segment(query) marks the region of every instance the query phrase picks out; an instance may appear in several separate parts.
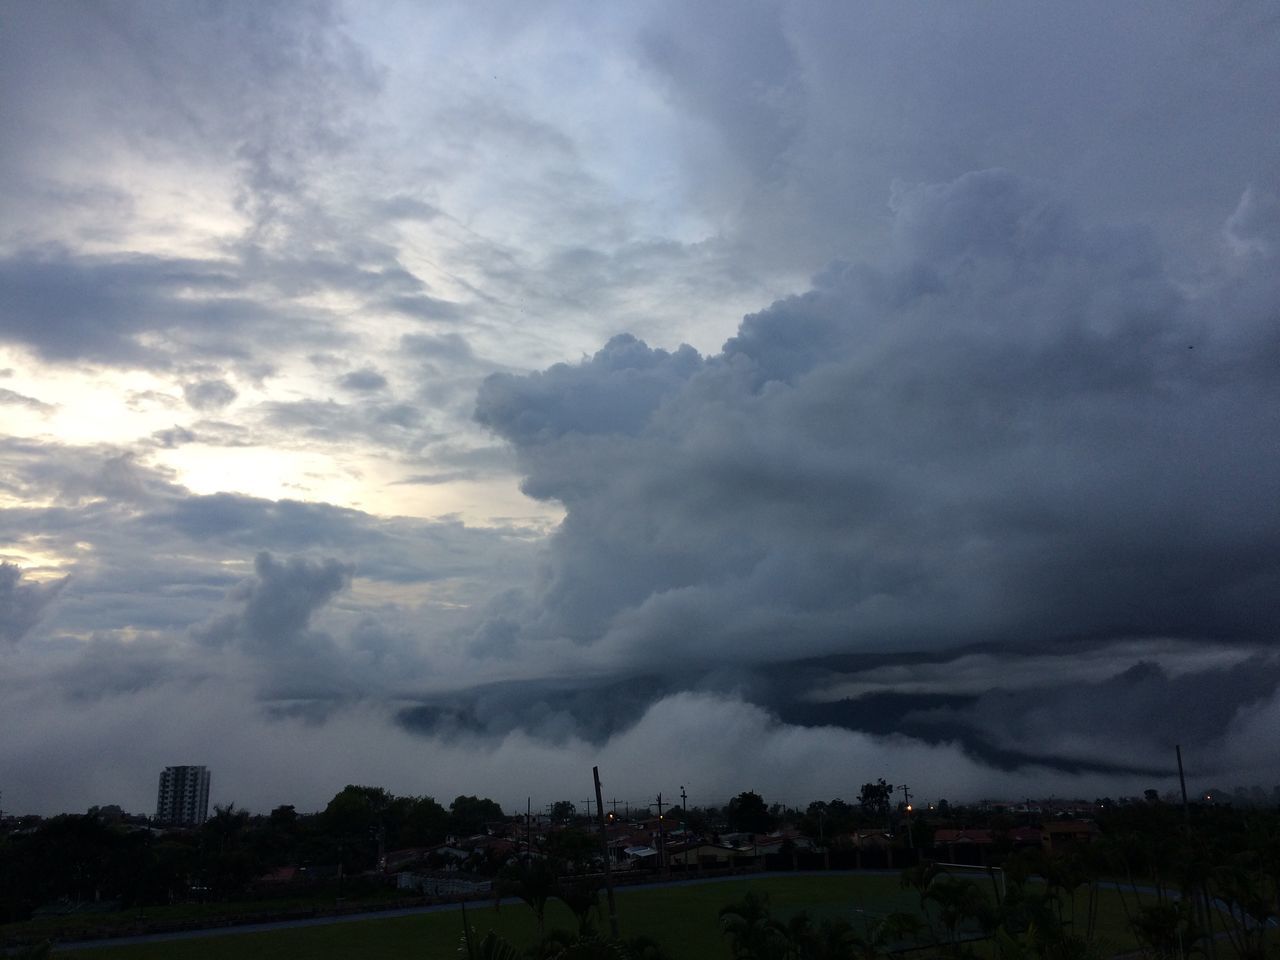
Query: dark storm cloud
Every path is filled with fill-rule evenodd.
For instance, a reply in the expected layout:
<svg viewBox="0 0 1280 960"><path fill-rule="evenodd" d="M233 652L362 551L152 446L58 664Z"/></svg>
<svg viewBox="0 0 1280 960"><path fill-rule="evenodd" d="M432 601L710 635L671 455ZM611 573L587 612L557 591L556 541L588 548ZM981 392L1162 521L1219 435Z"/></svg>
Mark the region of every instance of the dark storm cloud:
<svg viewBox="0 0 1280 960"><path fill-rule="evenodd" d="M653 414L662 400L702 367L702 360L692 348L684 346L672 354L662 350L653 350L630 335L615 336L589 362L575 366L559 363L546 371L525 376L495 374L486 381L477 411L479 421L515 443L519 449L536 449L569 435L637 435Z"/></svg>
<svg viewBox="0 0 1280 960"><path fill-rule="evenodd" d="M416 198L404 195L397 195L370 204L370 212L374 217L391 220L405 220L429 222L442 214L437 207Z"/></svg>
<svg viewBox="0 0 1280 960"><path fill-rule="evenodd" d="M338 222L317 196L316 181L331 160L353 147L365 105L380 87L379 72L342 31L338 10L329 3L287 2L263 12L211 6L173 11L125 3L23 9L0 40L8 83L0 84L14 146L0 163L9 172L7 201L43 231L27 230L0 266L0 340L28 347L46 361L180 368L197 356L235 362L250 381L264 342L276 346L341 343L340 318L297 300L333 289L371 301L422 293L426 286L397 260L396 250ZM189 177L198 216L212 216L243 232L218 238L219 257L178 259L130 252L145 241L136 236L175 169ZM166 213L180 240L191 223L185 206ZM85 254L86 237L113 254ZM128 210L101 199L122 191ZM79 199L69 200L64 180L77 183ZM41 244L40 237L56 237L64 246ZM399 197L405 215L415 209Z"/></svg>
<svg viewBox="0 0 1280 960"><path fill-rule="evenodd" d="M257 410L262 416L263 423L273 429L288 431L292 439L305 438L322 443L373 442L386 447L414 450L437 436L425 425L425 413L420 407L405 403L378 402L367 399L354 403L341 403L331 400L272 401L260 405Z"/></svg>
<svg viewBox="0 0 1280 960"><path fill-rule="evenodd" d="M22 253L0 260L0 340L27 346L47 361L89 361L119 365L164 366L204 355L239 360L248 379L261 379L262 365L252 360L266 340L278 346L343 342L335 317L313 307L294 306L290 301L322 291L337 291L376 302L389 296L412 301L423 284L381 250L369 254L386 260L375 268L359 268L345 259L295 259L265 254L260 250L242 245L235 259L170 259L149 255L88 256L59 249ZM163 333L166 341L157 345L149 335ZM352 258L366 255L361 250L342 251ZM449 314L453 307L441 307L441 316Z"/></svg>
<svg viewBox="0 0 1280 960"><path fill-rule="evenodd" d="M313 614L336 594L350 585L354 567L332 559L316 561L295 557L280 561L264 550L254 560L254 579L243 582L229 595L232 600L243 602L243 610L197 629L197 637L212 644L238 641L260 649L287 648L302 639L308 630Z"/></svg>
<svg viewBox="0 0 1280 960"><path fill-rule="evenodd" d="M0 260L0 338L29 347L47 360L92 360L108 363L162 363L164 353L139 342L139 335L149 331L233 329L264 317L264 309L237 296L243 291L225 263L165 259L140 255L115 258L77 257L63 251L50 251L40 255L19 255ZM195 337L213 346L218 338L203 336Z"/></svg>
<svg viewBox="0 0 1280 960"><path fill-rule="evenodd" d="M471 346L465 337L456 333L448 333L439 335L417 334L409 334L402 337L400 343L402 351L413 356L455 363L474 363L477 359Z"/></svg>
<svg viewBox="0 0 1280 960"><path fill-rule="evenodd" d="M40 412L49 412L53 410L54 406L27 395L4 388L0 388L0 404L20 406Z"/></svg>
<svg viewBox="0 0 1280 960"><path fill-rule="evenodd" d="M134 452L109 445L82 447L22 438L0 438L0 462L5 468L0 477L0 487L33 504L50 500L61 506L80 505L95 501L136 504L158 500L180 490L163 471L143 466ZM8 507L8 513L27 513L40 507Z"/></svg>
<svg viewBox="0 0 1280 960"><path fill-rule="evenodd" d="M436 698L401 710L397 718L406 729L443 736L474 734L500 738L518 730L542 739L561 742L570 737L584 737L598 744L634 726L654 703L677 688L659 677L642 675L594 682L590 680L511 682L488 685Z"/></svg>
<svg viewBox="0 0 1280 960"><path fill-rule="evenodd" d="M1070 686L1052 685L1013 691L995 689L964 705L944 705L915 712L914 722L934 725L935 729L966 728L981 734L995 746L1016 751L1034 750L1085 759L1103 754L1153 758L1167 764L1176 744L1197 752L1200 770L1215 768L1224 733L1230 730L1238 714L1270 700L1280 686L1280 658L1268 653L1217 669L1172 675L1154 663L1144 660L1100 682Z"/></svg>
<svg viewBox="0 0 1280 960"><path fill-rule="evenodd" d="M177 535L191 545L221 546L238 554L264 543L279 551L335 551L357 558L361 575L392 583L423 583L477 572L490 563L489 551L515 549L504 530L470 529L457 520L380 519L357 510L320 503L266 499L233 494L185 495L157 502L148 511L130 520L136 530L130 535L146 540Z"/></svg>
<svg viewBox="0 0 1280 960"><path fill-rule="evenodd" d="M393 485L413 485L436 486L460 480L474 479L475 474L467 471L448 471L432 474L415 474L393 482Z"/></svg>
<svg viewBox="0 0 1280 960"><path fill-rule="evenodd" d="M903 17L893 5L658 3L618 19L575 10L430 20L457 55L427 66L385 41L390 20L324 2L163 6L108 0L99 4L15 6L0 37L1 177L9 242L0 265L0 341L57 364L140 366L258 389L270 403L230 406L241 422L148 418L134 450L0 439L0 533L31 578L59 566L74 576L4 655L0 720L34 733L4 746L4 764L55 808L62 798L152 780L155 745L212 756L223 780L331 797L330 778L433 776L482 792L564 784L603 755L647 790L681 765L727 791L753 768L766 791L826 790L835 778L930 779L953 795L1046 788L1047 775L1152 771L1172 737L1235 770L1274 766L1276 601L1280 228L1275 192L1276 20L1249 3L1217 11L1011 3ZM567 512L550 542L535 539L536 521L490 530L240 494L196 495L144 458L209 467L211 449L161 453L184 445L265 447L281 439L312 462L331 451L388 454L415 485L508 477L517 458L527 491ZM809 290L752 314L718 353L647 345L716 344L747 304L764 304L836 255ZM607 81L552 103L564 62ZM341 403L293 378L295 353L310 355ZM457 430L485 376L477 413L503 447ZM605 344L592 359L519 376L502 362L545 364ZM178 398L135 393L128 403L149 416ZM408 317L422 332L377 353ZM135 735L155 715L169 719L145 745ZM348 16L386 67L349 39ZM1120 216L1142 227L1094 226Z"/></svg>
<svg viewBox="0 0 1280 960"><path fill-rule="evenodd" d="M189 406L200 411L217 411L229 405L238 395L237 391L223 379L209 379L183 385L183 394Z"/></svg>
<svg viewBox="0 0 1280 960"><path fill-rule="evenodd" d="M1279 25L1265 4L1245 3L1222 9L1181 5L1155 23L1146 9L1094 2L1070 7L1015 1L945 9L927 17L904 16L895 5L713 3L665 3L650 20L639 53L672 98L711 131L688 159L695 195L735 226L745 256L760 254L761 264L811 264L840 250L874 250L883 216L883 186L894 179L943 182L971 170L1001 165L1060 184L1094 215L1137 217L1159 224L1173 243L1202 240L1197 228L1219 216L1247 183L1268 181L1280 165L1280 145L1256 119L1275 112L1266 92L1280 84Z"/></svg>
<svg viewBox="0 0 1280 960"><path fill-rule="evenodd" d="M549 628L588 643L610 641L624 651L702 634L706 650L773 659L778 635L807 653L1026 638L1168 634L1270 640L1276 629L1280 516L1267 489L1279 471L1276 380L1258 369L1241 337L1271 337L1251 316L1214 317L1221 292L1189 300L1167 278L1158 251L1142 233L1085 227L1046 189L997 170L897 194L893 261L883 269L837 265L818 278L814 290L746 318L721 355L703 360L687 348L672 355L618 337L588 362L526 377L494 376L485 383L476 415L516 446L530 495L561 500L571 510L557 537L551 586L543 600Z"/></svg>
<svg viewBox="0 0 1280 960"><path fill-rule="evenodd" d="M251 248L242 248L238 258L213 260L169 259L147 255L88 256L55 249L0 258L0 340L29 347L45 360L65 362L85 360L107 364L163 367L204 355L239 360L248 379L260 379L264 367L252 360L266 341L278 346L343 342L344 336L334 328L338 319L312 307L295 307L290 300L325 290L335 290L376 301L397 290L418 290L423 284L394 262L370 270L328 260L298 261L269 256ZM165 341L157 345L148 335L164 333Z"/></svg>
<svg viewBox="0 0 1280 960"><path fill-rule="evenodd" d="M386 388L388 383L387 378L373 368L362 368L343 375L339 380L339 385L346 389L358 392L375 392Z"/></svg>
<svg viewBox="0 0 1280 960"><path fill-rule="evenodd" d="M1280 395L1273 369L1257 357L1275 355L1274 217L1235 215L1256 226L1193 295L1171 281L1159 247L1142 230L1088 225L1051 189L1002 171L986 171L943 184L896 189L892 248L877 265L836 264L815 279L814 289L748 316L718 356L654 350L630 337L616 337L591 359L526 376L494 375L480 393L476 417L515 446L529 495L561 501L569 512L554 538L545 585L524 612L517 637L496 617L476 637L477 653L502 653L562 636L623 664L677 655L692 674L720 663L778 663L809 656L943 651L977 643L1030 650L1160 636L1271 644L1280 628L1280 512L1271 491L1280 470ZM1124 691L1104 685L1047 698L1038 743L996 736L994 716L1031 715L1032 694L978 701L967 724L971 749L998 765L1047 755L1068 766L1085 762L1070 740L1099 733L1073 722ZM1246 691L1212 673L1135 685L1126 729L1145 730L1196 682L1224 691L1197 737L1221 736L1235 711L1275 692L1278 678L1264 671ZM1131 767L1149 738L1137 734L1113 753ZM776 689L753 696L794 719L801 716Z"/></svg>
<svg viewBox="0 0 1280 960"><path fill-rule="evenodd" d="M424 294L415 294L388 298L383 302L384 306L415 319L427 321L457 321L465 318L469 312L465 305Z"/></svg>
<svg viewBox="0 0 1280 960"><path fill-rule="evenodd" d="M175 425L174 427L154 432L151 437L158 447L165 449L175 449L185 444L194 442L197 438L195 433L188 429Z"/></svg>
<svg viewBox="0 0 1280 960"><path fill-rule="evenodd" d="M0 640L14 644L30 631L40 619L45 608L54 601L67 582L63 579L50 584L22 583L23 571L19 566L8 562L0 562Z"/></svg>

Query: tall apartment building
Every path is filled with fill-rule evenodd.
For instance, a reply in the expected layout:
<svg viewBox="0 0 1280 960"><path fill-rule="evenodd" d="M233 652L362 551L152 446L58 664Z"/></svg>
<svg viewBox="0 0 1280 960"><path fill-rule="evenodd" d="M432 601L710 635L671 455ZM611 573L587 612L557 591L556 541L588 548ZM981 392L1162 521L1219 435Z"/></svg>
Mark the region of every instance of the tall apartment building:
<svg viewBox="0 0 1280 960"><path fill-rule="evenodd" d="M159 783L156 816L157 822L178 825L199 825L207 820L210 774L205 766L168 766L161 772Z"/></svg>

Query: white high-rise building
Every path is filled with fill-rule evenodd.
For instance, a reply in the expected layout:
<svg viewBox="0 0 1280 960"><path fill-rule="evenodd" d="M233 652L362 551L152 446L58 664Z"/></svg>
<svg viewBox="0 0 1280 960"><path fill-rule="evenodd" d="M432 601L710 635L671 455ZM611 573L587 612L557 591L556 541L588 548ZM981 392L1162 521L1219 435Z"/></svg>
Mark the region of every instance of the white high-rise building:
<svg viewBox="0 0 1280 960"><path fill-rule="evenodd" d="M168 766L160 774L156 814L156 820L161 823L181 825L199 825L207 820L210 774L205 766Z"/></svg>

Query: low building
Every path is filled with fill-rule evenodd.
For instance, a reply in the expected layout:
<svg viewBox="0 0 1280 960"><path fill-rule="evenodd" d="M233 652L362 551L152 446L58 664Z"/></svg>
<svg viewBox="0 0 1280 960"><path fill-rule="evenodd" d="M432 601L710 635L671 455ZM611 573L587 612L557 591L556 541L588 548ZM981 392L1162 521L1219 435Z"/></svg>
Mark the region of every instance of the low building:
<svg viewBox="0 0 1280 960"><path fill-rule="evenodd" d="M1068 848L1093 842L1101 833L1096 823L1090 820L1064 820L1045 823L1043 827L1043 843L1046 849L1052 851L1060 851Z"/></svg>

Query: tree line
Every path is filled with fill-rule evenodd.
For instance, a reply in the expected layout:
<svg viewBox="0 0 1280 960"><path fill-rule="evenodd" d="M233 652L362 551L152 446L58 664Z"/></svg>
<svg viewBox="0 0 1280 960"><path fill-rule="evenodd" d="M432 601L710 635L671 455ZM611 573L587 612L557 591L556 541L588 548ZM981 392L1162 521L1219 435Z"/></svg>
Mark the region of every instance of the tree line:
<svg viewBox="0 0 1280 960"><path fill-rule="evenodd" d="M0 838L0 923L28 919L37 908L57 902L112 902L125 909L200 899L228 900L244 896L252 880L280 867L311 866L317 876L354 878L376 867L380 850L441 844L449 835L466 836L484 832L486 823L505 817L501 807L492 799L461 795L446 808L430 796L396 796L380 787L349 785L334 796L320 813L300 814L290 805L279 806L266 815L254 815L231 804L218 807L200 827L160 831L134 827L97 813L48 818L30 831L13 832ZM358 890L358 880L347 880L350 891Z"/></svg>

